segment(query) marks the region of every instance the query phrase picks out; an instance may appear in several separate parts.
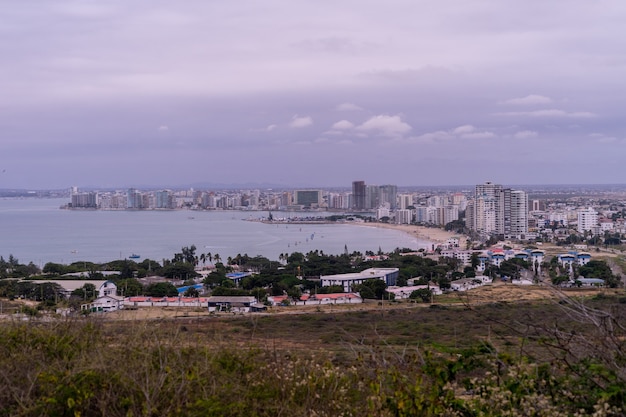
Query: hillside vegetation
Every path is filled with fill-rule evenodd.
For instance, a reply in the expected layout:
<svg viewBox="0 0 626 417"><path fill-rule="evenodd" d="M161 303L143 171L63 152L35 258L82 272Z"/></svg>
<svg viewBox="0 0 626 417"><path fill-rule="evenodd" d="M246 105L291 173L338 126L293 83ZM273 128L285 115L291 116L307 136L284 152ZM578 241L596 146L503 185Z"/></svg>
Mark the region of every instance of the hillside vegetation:
<svg viewBox="0 0 626 417"><path fill-rule="evenodd" d="M626 306L623 298L601 294L591 299L512 303L502 302L453 306L436 304L429 307L284 315L130 321L107 321L91 318L52 322L7 322L0 329L0 416L70 416L83 415L130 416L381 416L622 415L626 383L623 318Z"/></svg>

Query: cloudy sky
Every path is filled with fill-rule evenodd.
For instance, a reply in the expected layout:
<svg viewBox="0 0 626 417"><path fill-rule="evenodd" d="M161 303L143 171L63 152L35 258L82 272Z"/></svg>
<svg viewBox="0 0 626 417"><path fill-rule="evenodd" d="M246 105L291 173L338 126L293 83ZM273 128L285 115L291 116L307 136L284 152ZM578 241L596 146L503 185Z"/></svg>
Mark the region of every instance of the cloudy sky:
<svg viewBox="0 0 626 417"><path fill-rule="evenodd" d="M348 186L357 178L369 184L428 185L462 185L492 181L505 184L626 183L626 3L622 0L477 0L457 1L387 0L264 0L211 1L117 0L44 0L36 2L4 2L0 4L0 188L59 188L73 185L107 187L217 183L268 183L301 186Z"/></svg>

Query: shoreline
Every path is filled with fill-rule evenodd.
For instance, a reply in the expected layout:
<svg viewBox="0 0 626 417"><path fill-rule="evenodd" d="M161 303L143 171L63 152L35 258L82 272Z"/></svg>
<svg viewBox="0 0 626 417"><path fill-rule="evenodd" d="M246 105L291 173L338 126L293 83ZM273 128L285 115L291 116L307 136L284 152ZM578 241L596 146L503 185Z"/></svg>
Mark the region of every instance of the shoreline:
<svg viewBox="0 0 626 417"><path fill-rule="evenodd" d="M450 238L455 237L459 237L459 248L465 248L468 237L464 235L448 231L438 228L414 225L382 223L367 223L350 223L352 224L361 226L381 228L400 231L413 237L430 242L435 245L445 243Z"/></svg>

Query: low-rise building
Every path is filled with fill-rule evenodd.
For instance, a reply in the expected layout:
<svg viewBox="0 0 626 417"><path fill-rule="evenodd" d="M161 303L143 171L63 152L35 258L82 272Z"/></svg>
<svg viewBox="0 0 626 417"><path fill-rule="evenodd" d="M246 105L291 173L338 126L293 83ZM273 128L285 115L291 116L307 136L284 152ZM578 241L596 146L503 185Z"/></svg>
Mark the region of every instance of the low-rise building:
<svg viewBox="0 0 626 417"><path fill-rule="evenodd" d="M218 312L222 311L229 312L256 312L265 310L267 308L262 304L258 303L257 299L252 296L212 296L208 298L208 312Z"/></svg>
<svg viewBox="0 0 626 417"><path fill-rule="evenodd" d="M363 283L368 280L377 279L384 281L387 286L391 286L395 285L399 274L399 268L370 268L361 272L357 273L340 274L334 275L320 276L320 282L322 287L338 285L344 287L344 292L347 293L352 292L352 288L356 285L364 284Z"/></svg>

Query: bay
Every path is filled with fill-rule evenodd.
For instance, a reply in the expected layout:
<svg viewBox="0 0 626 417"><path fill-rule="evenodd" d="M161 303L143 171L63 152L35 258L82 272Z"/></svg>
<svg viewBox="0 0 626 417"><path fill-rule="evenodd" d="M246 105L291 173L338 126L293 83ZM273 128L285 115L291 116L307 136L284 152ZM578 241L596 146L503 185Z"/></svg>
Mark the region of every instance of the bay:
<svg viewBox="0 0 626 417"><path fill-rule="evenodd" d="M98 263L127 258L134 253L142 256L138 261L148 258L158 261L169 259L184 246L196 245L196 254L207 253L218 254L223 261L238 254L259 255L278 261L278 254L319 250L327 254L341 254L347 246L348 251L391 251L398 247L415 249L428 248L430 243L396 230L341 224L268 224L245 220L267 217L268 212L174 210L170 211L132 211L64 210L59 208L68 201L63 199L9 199L0 199L0 253L6 260L11 254L22 263L32 262L41 267L48 262L68 264L79 261L92 261ZM276 217L306 215L303 213L273 213ZM323 216L329 213L314 213Z"/></svg>

